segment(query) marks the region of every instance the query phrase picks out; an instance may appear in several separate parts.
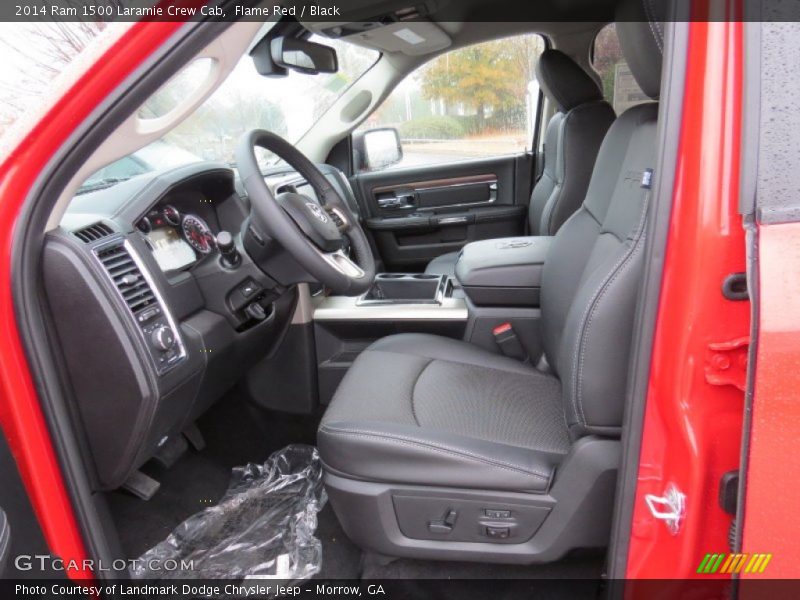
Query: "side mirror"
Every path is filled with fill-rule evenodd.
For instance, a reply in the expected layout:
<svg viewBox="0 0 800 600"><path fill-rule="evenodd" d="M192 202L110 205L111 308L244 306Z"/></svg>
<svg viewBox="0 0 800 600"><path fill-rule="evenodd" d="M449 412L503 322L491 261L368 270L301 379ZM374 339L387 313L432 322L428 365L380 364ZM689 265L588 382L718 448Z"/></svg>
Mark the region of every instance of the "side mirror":
<svg viewBox="0 0 800 600"><path fill-rule="evenodd" d="M278 66L309 74L326 73L335 73L338 69L338 61L336 52L334 48L302 39L281 36L270 40L270 52L272 60Z"/></svg>
<svg viewBox="0 0 800 600"><path fill-rule="evenodd" d="M403 157L402 147L398 131L394 128L377 128L354 135L354 148L357 159L359 170L377 170L399 162Z"/></svg>

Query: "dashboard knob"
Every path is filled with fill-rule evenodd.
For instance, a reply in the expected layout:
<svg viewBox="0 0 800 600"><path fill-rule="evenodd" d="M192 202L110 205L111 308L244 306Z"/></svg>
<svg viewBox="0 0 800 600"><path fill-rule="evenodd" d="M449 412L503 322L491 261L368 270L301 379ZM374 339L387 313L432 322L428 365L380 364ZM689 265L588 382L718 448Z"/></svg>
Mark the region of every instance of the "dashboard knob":
<svg viewBox="0 0 800 600"><path fill-rule="evenodd" d="M224 267L229 268L237 268L241 262L241 257L237 249L234 237L228 231L220 231L216 237L216 243L221 255L220 259Z"/></svg>
<svg viewBox="0 0 800 600"><path fill-rule="evenodd" d="M175 337L170 327L161 325L152 332L151 337L152 344L158 349L162 351L166 351L172 348L175 344Z"/></svg>
<svg viewBox="0 0 800 600"><path fill-rule="evenodd" d="M218 233L216 237L216 243L220 251L224 253L229 253L235 248L235 244L233 236L228 232L223 230Z"/></svg>

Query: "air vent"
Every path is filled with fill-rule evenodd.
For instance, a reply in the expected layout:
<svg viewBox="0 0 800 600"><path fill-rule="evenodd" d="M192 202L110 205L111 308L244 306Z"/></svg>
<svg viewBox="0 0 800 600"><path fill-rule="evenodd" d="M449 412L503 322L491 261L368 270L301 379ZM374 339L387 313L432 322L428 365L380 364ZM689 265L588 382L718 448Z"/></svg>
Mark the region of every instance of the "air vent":
<svg viewBox="0 0 800 600"><path fill-rule="evenodd" d="M109 226L101 222L100 222L74 232L74 235L79 239L85 243L90 243L104 238L110 235L114 232Z"/></svg>
<svg viewBox="0 0 800 600"><path fill-rule="evenodd" d="M140 310L157 302L154 293L126 248L121 244L98 251L97 256L130 309L135 314Z"/></svg>

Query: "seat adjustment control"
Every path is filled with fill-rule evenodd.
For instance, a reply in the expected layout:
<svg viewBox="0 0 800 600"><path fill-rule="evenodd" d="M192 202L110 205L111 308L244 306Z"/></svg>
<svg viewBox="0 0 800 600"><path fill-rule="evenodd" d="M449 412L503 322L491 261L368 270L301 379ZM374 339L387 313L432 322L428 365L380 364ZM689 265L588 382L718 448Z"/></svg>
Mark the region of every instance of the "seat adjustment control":
<svg viewBox="0 0 800 600"><path fill-rule="evenodd" d="M484 513L486 517L493 519L507 519L511 518L511 511L502 509L485 509Z"/></svg>
<svg viewBox="0 0 800 600"><path fill-rule="evenodd" d="M510 535L510 528L508 527L486 526L485 531L487 537L495 539L507 539Z"/></svg>
<svg viewBox="0 0 800 600"><path fill-rule="evenodd" d="M452 530L457 518L457 513L455 510L449 509L443 518L435 520L429 522L428 528L431 533L437 533L441 534L446 533L450 533Z"/></svg>

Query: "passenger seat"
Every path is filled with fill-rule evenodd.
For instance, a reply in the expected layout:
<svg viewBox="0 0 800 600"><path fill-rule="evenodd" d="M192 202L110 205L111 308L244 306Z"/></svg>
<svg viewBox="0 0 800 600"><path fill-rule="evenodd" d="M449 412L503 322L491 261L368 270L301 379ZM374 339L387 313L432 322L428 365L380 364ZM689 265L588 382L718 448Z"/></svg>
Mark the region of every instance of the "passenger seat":
<svg viewBox="0 0 800 600"><path fill-rule="evenodd" d="M536 76L543 92L558 110L548 122L545 138L543 171L532 192L528 213L530 235L553 236L561 226L580 206L584 199L600 145L615 118L614 110L603 98L600 86L573 60L561 51L551 49L543 51L536 68ZM453 275L459 252L452 252L438 257L429 263L425 273Z"/></svg>

